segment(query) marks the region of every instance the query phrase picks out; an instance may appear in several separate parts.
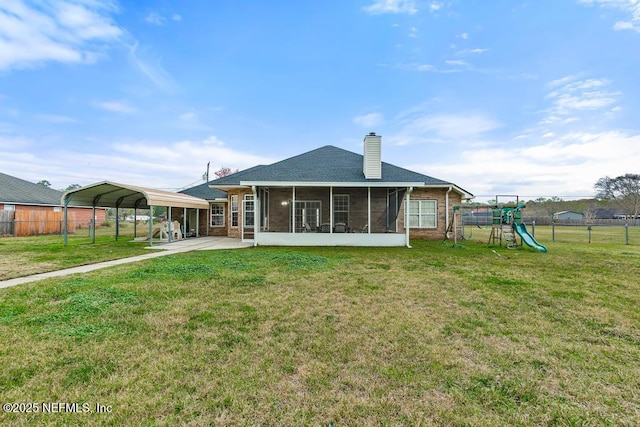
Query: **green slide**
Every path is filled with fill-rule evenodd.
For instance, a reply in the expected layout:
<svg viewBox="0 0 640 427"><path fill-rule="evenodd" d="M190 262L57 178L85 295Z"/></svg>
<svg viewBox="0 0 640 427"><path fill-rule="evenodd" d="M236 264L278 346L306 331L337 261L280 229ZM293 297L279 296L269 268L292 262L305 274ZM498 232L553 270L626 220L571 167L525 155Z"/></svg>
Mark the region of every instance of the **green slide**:
<svg viewBox="0 0 640 427"><path fill-rule="evenodd" d="M522 238L523 242L532 247L542 252L547 252L547 248L536 241L534 237L529 234L524 223L514 224L514 227L517 234Z"/></svg>

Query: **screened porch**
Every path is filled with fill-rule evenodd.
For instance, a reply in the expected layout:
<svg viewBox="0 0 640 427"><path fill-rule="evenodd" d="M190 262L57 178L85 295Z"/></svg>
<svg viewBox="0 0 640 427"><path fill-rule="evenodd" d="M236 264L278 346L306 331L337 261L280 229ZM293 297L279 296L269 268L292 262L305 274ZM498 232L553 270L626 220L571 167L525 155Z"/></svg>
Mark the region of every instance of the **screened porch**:
<svg viewBox="0 0 640 427"><path fill-rule="evenodd" d="M399 215L403 199L407 192L407 188L367 187L261 187L256 189L255 196L245 197L244 206L244 237L251 236L257 244L274 245L327 245L402 246L408 243L404 227L399 224Z"/></svg>

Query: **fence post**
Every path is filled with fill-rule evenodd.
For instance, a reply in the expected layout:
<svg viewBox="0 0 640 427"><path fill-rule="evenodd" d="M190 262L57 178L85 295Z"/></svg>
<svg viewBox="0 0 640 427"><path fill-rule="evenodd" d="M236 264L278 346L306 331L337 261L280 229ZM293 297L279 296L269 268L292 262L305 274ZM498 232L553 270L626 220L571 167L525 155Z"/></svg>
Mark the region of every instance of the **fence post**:
<svg viewBox="0 0 640 427"><path fill-rule="evenodd" d="M535 239L535 220L533 220L532 223L532 235Z"/></svg>
<svg viewBox="0 0 640 427"><path fill-rule="evenodd" d="M625 225L625 244L628 245L629 245L629 227L628 223L626 224Z"/></svg>
<svg viewBox="0 0 640 427"><path fill-rule="evenodd" d="M555 242L555 222L552 221L552 242Z"/></svg>
<svg viewBox="0 0 640 427"><path fill-rule="evenodd" d="M592 228L590 224L588 227L587 225L588 235L588 243L591 243L591 232Z"/></svg>

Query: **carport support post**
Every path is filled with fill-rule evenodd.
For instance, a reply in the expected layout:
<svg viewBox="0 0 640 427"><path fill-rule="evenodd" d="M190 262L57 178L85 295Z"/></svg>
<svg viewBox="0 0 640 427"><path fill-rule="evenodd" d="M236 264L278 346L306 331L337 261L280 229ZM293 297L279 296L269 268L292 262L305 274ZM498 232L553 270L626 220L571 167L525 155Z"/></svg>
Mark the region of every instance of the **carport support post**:
<svg viewBox="0 0 640 427"><path fill-rule="evenodd" d="M120 208L116 207L116 211L115 228L115 240L118 241L119 235L119 209Z"/></svg>
<svg viewBox="0 0 640 427"><path fill-rule="evenodd" d="M196 215L196 237L200 237L199 234L199 214L200 210L201 209L197 208Z"/></svg>
<svg viewBox="0 0 640 427"><path fill-rule="evenodd" d="M92 243L95 244L96 238L96 222L95 218L96 218L95 212L96 208L95 203L92 207L92 218L91 222L92 226Z"/></svg>
<svg viewBox="0 0 640 427"><path fill-rule="evenodd" d="M153 207L151 204L149 207L149 238L150 246L153 246Z"/></svg>
<svg viewBox="0 0 640 427"><path fill-rule="evenodd" d="M69 198L67 195L64 200L64 244L66 247L68 240L68 210ZM15 224L14 226L14 231L15 229Z"/></svg>
<svg viewBox="0 0 640 427"><path fill-rule="evenodd" d="M168 231L168 243L171 243L172 241L172 224L171 207L168 206L166 207L167 211Z"/></svg>
<svg viewBox="0 0 640 427"><path fill-rule="evenodd" d="M187 209L185 206L183 209L183 226L182 224L183 232L183 238L186 238L187 228Z"/></svg>

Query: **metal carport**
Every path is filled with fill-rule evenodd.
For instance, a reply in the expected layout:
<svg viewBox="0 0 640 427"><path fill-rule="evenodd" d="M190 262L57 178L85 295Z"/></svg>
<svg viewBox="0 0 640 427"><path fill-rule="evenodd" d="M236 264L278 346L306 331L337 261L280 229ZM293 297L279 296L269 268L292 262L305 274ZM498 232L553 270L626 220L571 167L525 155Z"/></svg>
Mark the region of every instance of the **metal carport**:
<svg viewBox="0 0 640 427"><path fill-rule="evenodd" d="M67 245L67 208L72 201L74 206L93 207L92 216L95 219L95 207L107 207L116 208L116 239L118 238L119 226L119 219L118 210L122 208L133 209L150 209L149 234L150 245L153 244L153 207L167 207L168 221L171 226L171 208L184 208L185 212L187 208L197 209L196 221L199 221L199 209L209 210L209 202L203 199L179 193L106 181L97 183L67 191L62 195L62 203L64 207L64 244ZM92 239L95 244L95 220L92 221ZM168 239L171 241L171 231ZM195 230L200 230L198 225Z"/></svg>

